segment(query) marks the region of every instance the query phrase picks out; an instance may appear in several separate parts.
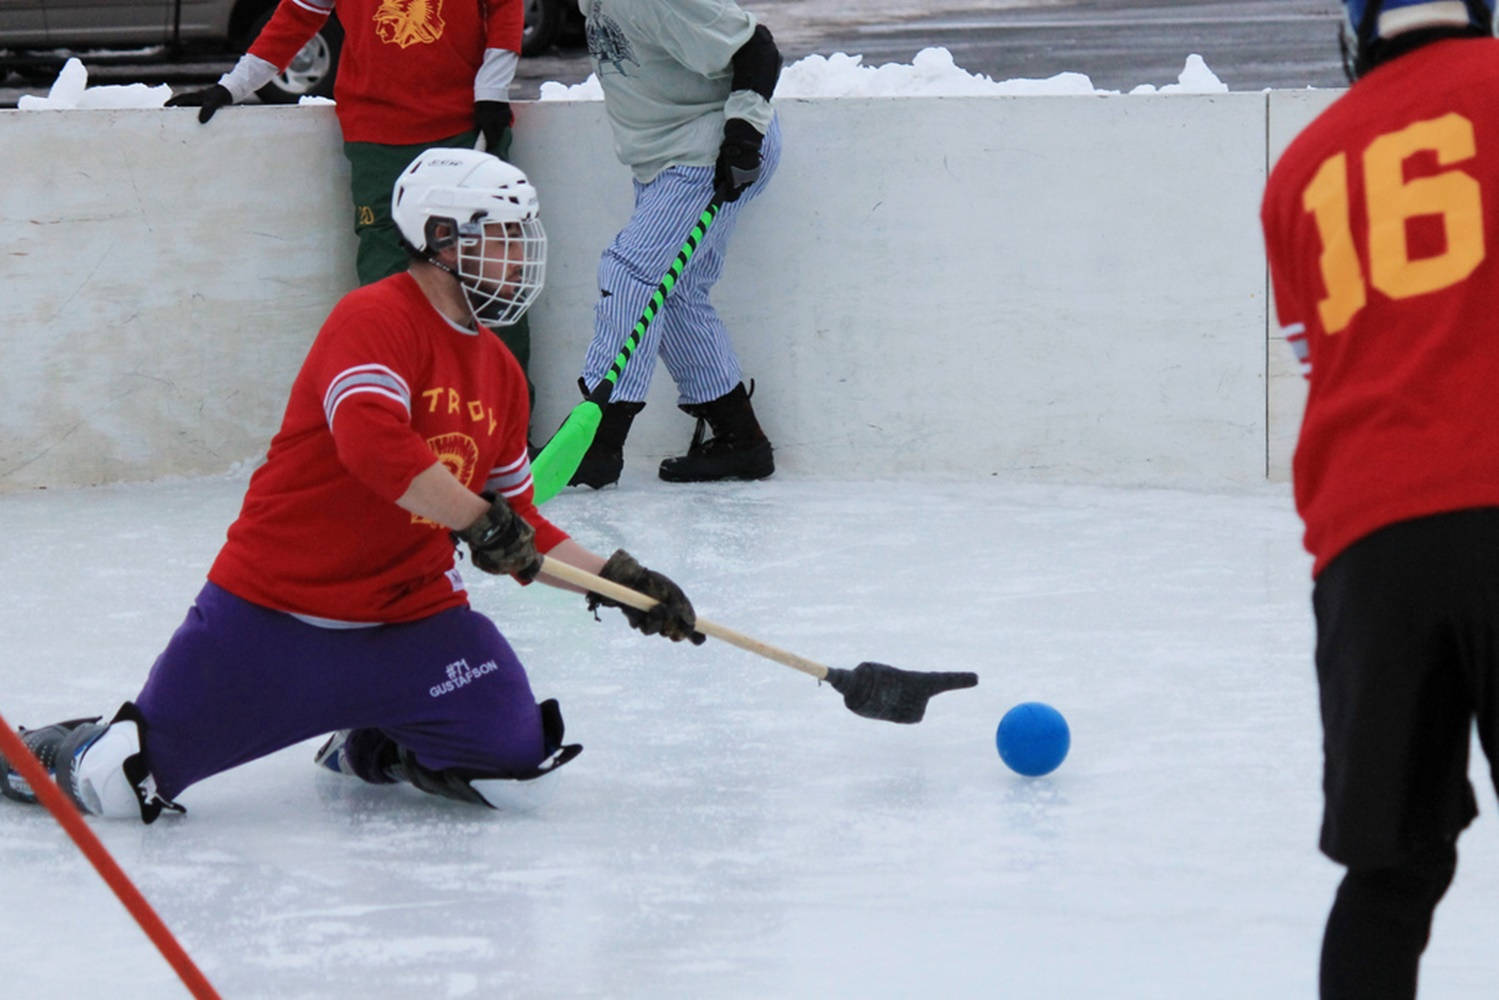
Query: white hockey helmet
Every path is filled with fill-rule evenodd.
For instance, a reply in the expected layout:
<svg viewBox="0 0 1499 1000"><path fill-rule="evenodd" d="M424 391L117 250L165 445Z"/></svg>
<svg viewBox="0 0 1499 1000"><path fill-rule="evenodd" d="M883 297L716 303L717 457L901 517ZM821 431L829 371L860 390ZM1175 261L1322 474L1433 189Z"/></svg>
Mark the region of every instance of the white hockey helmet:
<svg viewBox="0 0 1499 1000"><path fill-rule="evenodd" d="M464 148L431 148L421 153L398 177L392 193L391 213L398 230L415 255L449 271L459 280L476 321L486 326L507 326L516 322L543 289L547 241L540 221L538 195L522 171L488 153ZM436 255L456 245L457 265L449 268Z"/></svg>

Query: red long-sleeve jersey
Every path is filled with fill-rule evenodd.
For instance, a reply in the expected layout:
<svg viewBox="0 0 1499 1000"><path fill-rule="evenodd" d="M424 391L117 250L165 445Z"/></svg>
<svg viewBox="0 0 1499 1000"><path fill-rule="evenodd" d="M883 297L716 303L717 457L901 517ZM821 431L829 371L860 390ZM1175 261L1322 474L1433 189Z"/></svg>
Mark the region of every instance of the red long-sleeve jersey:
<svg viewBox="0 0 1499 1000"><path fill-rule="evenodd" d="M306 0L281 0L273 16L250 47L249 52L283 70L335 9L345 34L333 93L344 140L399 145L423 143L457 134L474 127L475 78L487 49L501 49L520 54L524 17L522 0L335 0Z"/></svg>
<svg viewBox="0 0 1499 1000"><path fill-rule="evenodd" d="M1297 353L1309 367L1309 393L1293 464L1295 498L1317 574L1349 544L1396 521L1465 508L1499 505L1499 312L1492 300L1499 283L1499 39L1459 39L1432 43L1374 69L1305 129L1281 156L1268 181L1261 214L1280 322Z"/></svg>
<svg viewBox="0 0 1499 1000"><path fill-rule="evenodd" d="M348 293L325 321L292 387L282 426L272 440L265 464L253 474L240 514L209 573L210 580L242 598L270 608L344 622L396 622L418 619L466 602L448 530L394 504L417 475L440 461L470 490L494 490L536 529L536 547L544 553L568 536L540 515L534 504L526 437L529 406L525 377L513 356L489 331L463 331L438 314L407 272Z"/></svg>

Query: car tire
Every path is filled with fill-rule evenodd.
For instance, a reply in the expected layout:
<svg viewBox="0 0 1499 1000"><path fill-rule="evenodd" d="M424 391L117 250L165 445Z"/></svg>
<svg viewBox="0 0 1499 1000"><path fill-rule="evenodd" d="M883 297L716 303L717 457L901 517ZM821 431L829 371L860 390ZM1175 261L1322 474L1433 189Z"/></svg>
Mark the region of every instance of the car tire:
<svg viewBox="0 0 1499 1000"><path fill-rule="evenodd" d="M586 20L584 14L577 8L576 4L564 0L567 8L557 43L560 48L578 48L586 46Z"/></svg>
<svg viewBox="0 0 1499 1000"><path fill-rule="evenodd" d="M521 56L535 56L545 53L555 45L563 29L566 11L563 5L568 0L524 0L524 24L521 51Z"/></svg>
<svg viewBox="0 0 1499 1000"><path fill-rule="evenodd" d="M288 104L297 102L303 96L332 98L333 90L344 33L335 16L331 16L284 70L256 92L261 101L268 104ZM275 10L274 5L253 27L249 37L257 38Z"/></svg>

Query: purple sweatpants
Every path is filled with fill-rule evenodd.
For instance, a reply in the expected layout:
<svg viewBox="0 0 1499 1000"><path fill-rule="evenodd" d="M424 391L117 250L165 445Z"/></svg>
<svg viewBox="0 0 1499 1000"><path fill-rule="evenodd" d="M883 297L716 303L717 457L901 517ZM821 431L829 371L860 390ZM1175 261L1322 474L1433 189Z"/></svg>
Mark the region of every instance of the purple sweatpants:
<svg viewBox="0 0 1499 1000"><path fill-rule="evenodd" d="M434 770L456 767L503 774L535 767L545 756L540 714L523 667L490 619L464 606L416 622L351 629L325 629L243 600L208 582L153 668L136 702L146 720L145 751L161 795L170 798L204 778L320 734L341 729L376 727L413 752L421 765Z"/></svg>

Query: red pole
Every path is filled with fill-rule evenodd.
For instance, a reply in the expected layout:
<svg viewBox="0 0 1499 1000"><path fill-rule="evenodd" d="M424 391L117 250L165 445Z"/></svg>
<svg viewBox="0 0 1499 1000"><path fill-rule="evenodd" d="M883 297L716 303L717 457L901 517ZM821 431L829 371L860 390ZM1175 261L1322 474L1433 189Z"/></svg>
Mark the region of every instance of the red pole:
<svg viewBox="0 0 1499 1000"><path fill-rule="evenodd" d="M193 962L148 902L118 865L83 819L79 812L4 719L0 715L0 751L26 780L35 795L57 820L114 892L176 972L196 1000L220 1000L220 996Z"/></svg>

